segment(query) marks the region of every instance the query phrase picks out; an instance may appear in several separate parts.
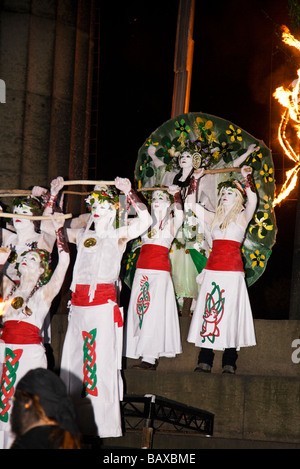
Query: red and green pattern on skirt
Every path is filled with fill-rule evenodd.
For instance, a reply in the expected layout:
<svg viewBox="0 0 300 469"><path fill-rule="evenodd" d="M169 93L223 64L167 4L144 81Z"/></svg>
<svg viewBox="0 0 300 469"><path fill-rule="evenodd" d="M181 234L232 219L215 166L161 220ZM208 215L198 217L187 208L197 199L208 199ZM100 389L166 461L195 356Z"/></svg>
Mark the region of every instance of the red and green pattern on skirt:
<svg viewBox="0 0 300 469"><path fill-rule="evenodd" d="M83 344L83 397L86 397L88 395L94 396L98 396L97 379L96 353L96 341L97 329L95 328L89 332L83 331L82 335L84 343Z"/></svg>
<svg viewBox="0 0 300 469"><path fill-rule="evenodd" d="M143 319L150 305L149 280L147 276L143 276L142 280L140 282L140 293L137 299L136 307L136 311L139 317L139 328L141 329L142 327Z"/></svg>
<svg viewBox="0 0 300 469"><path fill-rule="evenodd" d="M214 282L212 284L212 291L206 295L205 310L203 316L203 320L202 329L199 335L203 338L202 343L205 343L206 338L212 343L214 343L216 337L220 336L220 331L218 325L223 317L224 309L225 299L222 295L226 291L219 288L221 287Z"/></svg>
<svg viewBox="0 0 300 469"><path fill-rule="evenodd" d="M11 400L13 396L15 387L14 388L17 377L17 371L19 367L20 359L23 353L23 349L19 349L13 350L7 347L6 346L5 353L5 358L2 375L1 381L0 396L0 420L4 422L8 422L9 413L11 406Z"/></svg>

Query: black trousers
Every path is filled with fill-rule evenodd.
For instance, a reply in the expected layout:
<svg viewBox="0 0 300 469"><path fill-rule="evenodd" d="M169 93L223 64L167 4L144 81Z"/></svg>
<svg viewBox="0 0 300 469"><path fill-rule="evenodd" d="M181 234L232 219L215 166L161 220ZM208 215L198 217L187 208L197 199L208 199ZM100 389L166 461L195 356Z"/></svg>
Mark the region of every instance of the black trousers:
<svg viewBox="0 0 300 469"><path fill-rule="evenodd" d="M224 350L222 358L222 368L226 365L230 365L234 367L236 370L236 363L238 356L237 352L235 348L229 348ZM201 348L201 350L198 357L198 363L205 363L211 366L212 368L213 364L214 358L215 355L213 350L211 349Z"/></svg>

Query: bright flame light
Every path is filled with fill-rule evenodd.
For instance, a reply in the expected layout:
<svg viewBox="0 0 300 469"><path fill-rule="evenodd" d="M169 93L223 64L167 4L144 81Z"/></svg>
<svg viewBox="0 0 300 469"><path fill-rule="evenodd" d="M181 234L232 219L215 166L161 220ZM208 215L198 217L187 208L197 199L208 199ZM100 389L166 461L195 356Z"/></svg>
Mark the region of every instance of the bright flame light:
<svg viewBox="0 0 300 469"><path fill-rule="evenodd" d="M284 200L296 186L298 178L298 173L300 169L300 156L293 148L286 134L286 129L290 119L293 121L293 126L296 132L297 137L300 141L300 125L299 102L300 72L299 68L297 72L298 78L293 85L292 89L286 89L282 86L276 89L273 95L285 109L281 117L281 121L278 130L278 137L280 144L288 158L294 161L295 165L292 169L286 172L286 179L279 194L273 201L273 206L275 206ZM296 40L287 27L283 25L282 30L283 30L282 37L283 42L291 46L297 48L300 52L300 41Z"/></svg>
<svg viewBox="0 0 300 469"><path fill-rule="evenodd" d="M12 301L12 299L4 301L0 301L0 317L5 315L6 312Z"/></svg>

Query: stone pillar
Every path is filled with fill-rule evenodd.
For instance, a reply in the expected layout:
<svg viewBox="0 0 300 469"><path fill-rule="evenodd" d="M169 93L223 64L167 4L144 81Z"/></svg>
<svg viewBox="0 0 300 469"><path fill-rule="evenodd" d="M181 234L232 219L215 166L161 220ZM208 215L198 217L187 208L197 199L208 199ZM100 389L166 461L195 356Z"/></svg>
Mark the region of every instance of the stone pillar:
<svg viewBox="0 0 300 469"><path fill-rule="evenodd" d="M0 168L0 189L25 189L33 185L49 186L52 179L60 175L67 179L86 179L87 172L90 102L90 73L93 44L93 0L56 0L2 0L0 10L0 78L6 84L6 103L0 103L0 137L1 145Z"/></svg>

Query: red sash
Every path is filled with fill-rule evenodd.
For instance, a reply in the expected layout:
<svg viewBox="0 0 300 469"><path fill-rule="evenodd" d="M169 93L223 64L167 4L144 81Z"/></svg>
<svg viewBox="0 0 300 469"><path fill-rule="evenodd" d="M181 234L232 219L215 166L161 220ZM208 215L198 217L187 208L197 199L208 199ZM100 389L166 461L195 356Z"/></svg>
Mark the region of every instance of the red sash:
<svg viewBox="0 0 300 469"><path fill-rule="evenodd" d="M4 328L2 333L1 338L5 343L18 344L40 344L44 340L40 336L40 330L37 326L21 321L9 320L4 322Z"/></svg>
<svg viewBox="0 0 300 469"><path fill-rule="evenodd" d="M136 268L148 269L157 270L167 271L171 273L171 266L169 256L169 248L153 244L146 244L142 245L139 257L137 263Z"/></svg>
<svg viewBox="0 0 300 469"><path fill-rule="evenodd" d="M244 272L244 268L240 250L241 243L235 241L229 240L213 240L212 250L210 254L205 268L206 270L227 271L239 271Z"/></svg>
<svg viewBox="0 0 300 469"><path fill-rule="evenodd" d="M114 284L97 284L94 296L94 298L90 303L89 298L89 293L90 285L81 285L77 284L76 287L75 292L73 292L71 301L72 305L77 306L95 306L100 305L107 304L109 299L110 300L117 303L116 290ZM118 327L123 327L123 320L121 312L117 304L114 307L114 322L118 323Z"/></svg>

